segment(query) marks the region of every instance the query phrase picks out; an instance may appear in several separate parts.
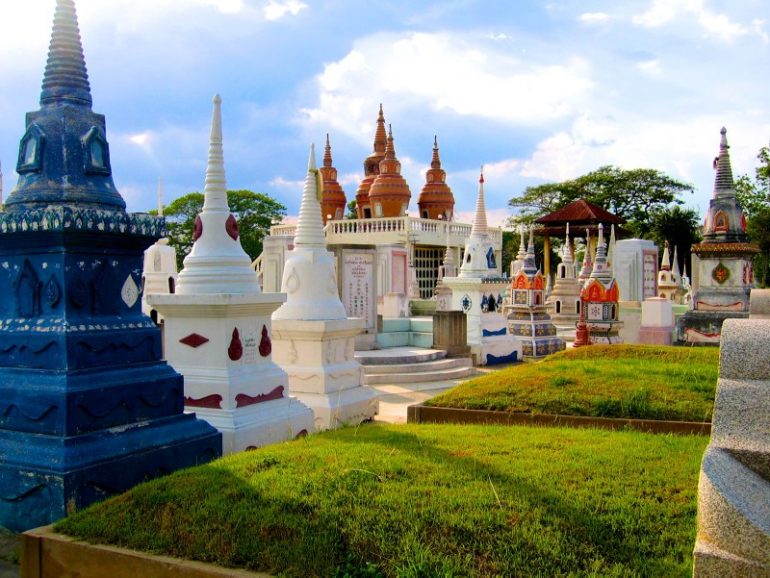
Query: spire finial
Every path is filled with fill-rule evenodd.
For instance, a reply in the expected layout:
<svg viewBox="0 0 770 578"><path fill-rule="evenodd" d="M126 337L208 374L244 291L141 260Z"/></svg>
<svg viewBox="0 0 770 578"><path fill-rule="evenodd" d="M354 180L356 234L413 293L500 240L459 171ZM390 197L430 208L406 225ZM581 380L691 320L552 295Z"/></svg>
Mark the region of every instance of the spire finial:
<svg viewBox="0 0 770 578"><path fill-rule="evenodd" d="M387 144L387 136L385 128L385 122L382 103L380 103L373 149L375 153L384 154Z"/></svg>
<svg viewBox="0 0 770 578"><path fill-rule="evenodd" d="M314 145L311 143L306 177L301 202L298 221L294 241L295 247L325 247L325 239L323 231L323 222L320 204L318 198L318 170L316 165Z"/></svg>
<svg viewBox="0 0 770 578"><path fill-rule="evenodd" d="M324 155L323 166L326 168L331 168L333 163L332 161L330 141L329 137L329 133L326 133L326 139Z"/></svg>
<svg viewBox="0 0 770 578"><path fill-rule="evenodd" d="M40 102L41 106L64 102L92 107L92 99L79 30L75 6L73 0L57 0L48 58L43 81Z"/></svg>
<svg viewBox="0 0 770 578"><path fill-rule="evenodd" d="M227 189L224 164L221 111L221 105L222 99L218 93L213 98L213 105L210 138L210 143L204 191L204 200L203 213L210 210L230 212L227 200Z"/></svg>
<svg viewBox="0 0 770 578"><path fill-rule="evenodd" d="M158 178L157 199L158 206L157 208L158 216L164 216L163 191L163 180L162 176Z"/></svg>
<svg viewBox="0 0 770 578"><path fill-rule="evenodd" d="M483 164L480 170L479 185L475 214L472 226L471 237L475 236L478 237L487 235L488 231L485 206L484 193L484 185Z"/></svg>
<svg viewBox="0 0 770 578"><path fill-rule="evenodd" d="M729 192L734 193L734 184L731 163L729 155L729 147L726 136L727 129L723 126L720 131L720 147L719 156L715 159L714 163L716 171L714 191L715 196L720 193Z"/></svg>

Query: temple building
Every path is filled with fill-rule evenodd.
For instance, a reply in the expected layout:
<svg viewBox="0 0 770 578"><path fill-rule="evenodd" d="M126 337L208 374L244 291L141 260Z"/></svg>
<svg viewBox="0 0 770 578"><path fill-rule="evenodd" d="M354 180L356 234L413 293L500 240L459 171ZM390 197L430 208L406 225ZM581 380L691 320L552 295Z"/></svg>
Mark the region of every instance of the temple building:
<svg viewBox="0 0 770 578"><path fill-rule="evenodd" d="M333 165L329 135L327 134L323 161L323 165L318 170L321 176L322 181L321 204L321 212L324 224L330 220L339 220L344 218L346 209L347 201L344 191L338 181L338 175L337 170Z"/></svg>
<svg viewBox="0 0 770 578"><path fill-rule="evenodd" d="M574 339L576 326L580 313L580 285L573 256L573 250L569 236L569 225L568 223L564 244L561 251L562 257L561 262L557 267L555 282L546 302L547 310L553 323L556 327L558 335L564 339L570 341Z"/></svg>
<svg viewBox="0 0 770 578"><path fill-rule="evenodd" d="M546 310L545 299L545 279L542 273L536 266L533 236L531 230L529 244L526 252L523 266L513 278L510 288L510 312L507 316L509 333L522 343L522 356L532 358L542 357L565 349L566 343L557 336L557 330ZM569 253L568 243L566 251ZM572 274L574 279L574 269Z"/></svg>
<svg viewBox="0 0 770 578"><path fill-rule="evenodd" d="M145 251L142 278L142 309L144 313L152 318L158 324L162 319L158 312L147 303L147 295L154 294L166 294L175 293L178 274L177 268L176 253L174 247L170 246L168 237L163 237ZM158 216L163 217L163 186L162 179L159 179L158 188Z"/></svg>
<svg viewBox="0 0 770 578"><path fill-rule="evenodd" d="M692 308L677 323L677 340L689 343L719 344L722 323L727 318L748 318L750 293L754 284L753 257L759 250L748 242L745 217L737 200L725 128L721 130L720 151L714 162L716 171L714 191L703 225L703 241L692 246L691 282L692 286Z"/></svg>
<svg viewBox="0 0 770 578"><path fill-rule="evenodd" d="M210 425L183 411L183 377L162 359L161 332L141 310L141 277L143 251L165 234L164 219L142 213L130 214L113 181L105 117L92 111L92 98L73 0L58 0L38 111L28 113L17 164L19 180L0 215L0 295L0 485L0 526L18 532L47 524L159 474L210 461L221 454L221 436Z"/></svg>
<svg viewBox="0 0 770 578"><path fill-rule="evenodd" d="M366 322L363 334L357 338L357 348L375 347L376 317L397 311L408 314L408 304L420 301L429 309L438 279L438 272L449 246L452 262L459 263L472 228L471 224L454 222L454 197L446 182L446 174L441 166L436 138L430 167L426 175L426 184L418 202L420 214L427 212L428 218L411 216L409 212L410 186L401 174L401 165L397 158L392 131L387 132L381 104L376 125L373 151L364 161L364 175L356 194L357 219L335 218L340 212L324 204L323 213L326 218L324 231L328 250L334 253L337 265L339 291L348 316L365 318ZM296 232L296 225L276 225L263 241L263 252L253 263L265 292L279 292L284 268ZM501 276L502 242L502 229L489 227L487 231L492 251L490 258L497 275ZM325 171L333 169L329 153L329 166L320 169L324 175L324 203L329 180ZM400 305L388 308L386 301Z"/></svg>
<svg viewBox="0 0 770 578"><path fill-rule="evenodd" d="M603 237L603 226L600 222L598 229L598 236L596 253L593 262L593 268L590 276L586 281L581 293L584 313L580 315L585 321L589 334L590 344L613 344L622 343L622 339L618 333L623 324L619 319L619 288L607 258L607 247Z"/></svg>
<svg viewBox="0 0 770 578"><path fill-rule="evenodd" d="M446 173L441 166L437 137L434 137L434 145L431 166L426 173L426 182L422 189L418 200L419 216L423 218L449 221L453 220L455 202L451 189L446 182Z"/></svg>
<svg viewBox="0 0 770 578"><path fill-rule="evenodd" d="M392 128L389 126L385 156L380 162L379 173L375 178L369 190L369 204L374 218L387 217L398 217L406 215L411 195L410 189L405 179L401 174L401 165L396 156Z"/></svg>
<svg viewBox="0 0 770 578"><path fill-rule="evenodd" d="M369 200L369 195L372 184L380 172L380 163L385 157L387 142L387 136L385 126L385 122L382 104L380 104L376 127L373 147L373 151L364 161L364 177L359 186L356 193L356 211L358 219L365 219L374 217Z"/></svg>

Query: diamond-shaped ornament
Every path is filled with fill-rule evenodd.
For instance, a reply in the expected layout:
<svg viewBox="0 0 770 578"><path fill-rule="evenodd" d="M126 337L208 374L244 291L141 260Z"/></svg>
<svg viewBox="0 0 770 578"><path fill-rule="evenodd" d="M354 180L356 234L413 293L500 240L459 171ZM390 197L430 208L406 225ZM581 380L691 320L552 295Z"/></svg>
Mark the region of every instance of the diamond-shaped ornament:
<svg viewBox="0 0 770 578"><path fill-rule="evenodd" d="M139 289L131 274L129 274L121 290L121 297L126 305L130 308L134 306L138 299L139 295Z"/></svg>
<svg viewBox="0 0 770 578"><path fill-rule="evenodd" d="M200 346L209 341L206 337L196 333L192 333L183 338L178 341L183 344L195 348Z"/></svg>

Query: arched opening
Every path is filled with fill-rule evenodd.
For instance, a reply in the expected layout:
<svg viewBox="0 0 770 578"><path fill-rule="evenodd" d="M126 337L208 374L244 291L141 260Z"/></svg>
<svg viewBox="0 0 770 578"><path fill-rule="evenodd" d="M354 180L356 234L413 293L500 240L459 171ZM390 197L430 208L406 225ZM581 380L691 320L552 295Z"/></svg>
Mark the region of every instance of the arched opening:
<svg viewBox="0 0 770 578"><path fill-rule="evenodd" d="M555 308L555 312L558 314L562 313L561 312L561 307L562 305L560 300L557 300L556 303Z"/></svg>
<svg viewBox="0 0 770 578"><path fill-rule="evenodd" d="M169 277L168 280L168 285L170 295L175 293L175 281L173 277Z"/></svg>

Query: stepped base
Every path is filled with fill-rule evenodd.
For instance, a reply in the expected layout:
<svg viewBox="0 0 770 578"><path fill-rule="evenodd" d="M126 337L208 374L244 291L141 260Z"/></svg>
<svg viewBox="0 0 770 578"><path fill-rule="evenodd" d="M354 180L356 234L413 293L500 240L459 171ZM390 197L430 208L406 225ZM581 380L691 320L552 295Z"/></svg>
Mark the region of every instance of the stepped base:
<svg viewBox="0 0 770 578"><path fill-rule="evenodd" d="M222 433L223 456L229 454L289 440L314 431L314 419L312 410L294 397L286 397L273 400L233 410L195 408L195 413Z"/></svg>
<svg viewBox="0 0 770 578"><path fill-rule="evenodd" d="M0 430L0 453L4 456L0 468L0 523L9 530L19 532L48 524L104 498L121 493L139 483L175 470L208 462L220 455L221 439L218 432L192 414L179 414L171 417L136 423L73 437L59 437Z"/></svg>
<svg viewBox="0 0 770 578"><path fill-rule="evenodd" d="M366 386L359 386L337 392L323 393L291 393L301 402L311 408L314 415L315 430L331 429L347 425L356 425L364 421L371 420L378 412L377 392Z"/></svg>

